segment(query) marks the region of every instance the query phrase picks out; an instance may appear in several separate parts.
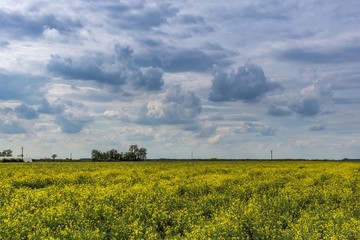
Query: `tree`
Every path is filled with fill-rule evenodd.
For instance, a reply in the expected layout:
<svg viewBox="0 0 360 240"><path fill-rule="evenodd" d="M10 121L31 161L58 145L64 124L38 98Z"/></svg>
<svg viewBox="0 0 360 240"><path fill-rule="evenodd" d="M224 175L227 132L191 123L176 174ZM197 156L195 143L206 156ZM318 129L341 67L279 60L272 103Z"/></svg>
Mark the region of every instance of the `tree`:
<svg viewBox="0 0 360 240"><path fill-rule="evenodd" d="M91 155L92 160L97 161L123 161L121 160L128 161L137 161L146 160L146 158L147 150L144 148L140 148L139 149L137 145L130 145L129 150L130 151L123 153L124 152L119 152L115 149L112 149L108 151L104 152L99 151L95 149L92 150Z"/></svg>
<svg viewBox="0 0 360 240"><path fill-rule="evenodd" d="M130 152L136 153L138 150L138 146L136 145L130 145L129 149L129 153Z"/></svg>
<svg viewBox="0 0 360 240"><path fill-rule="evenodd" d="M8 149L6 150L2 150L4 151L0 152L0 156L3 157L11 157L12 155L12 150Z"/></svg>
<svg viewBox="0 0 360 240"><path fill-rule="evenodd" d="M93 149L91 154L92 160L96 160L100 159L101 152L95 149Z"/></svg>
<svg viewBox="0 0 360 240"><path fill-rule="evenodd" d="M146 148L140 148L137 152L137 160L146 160L147 151Z"/></svg>
<svg viewBox="0 0 360 240"><path fill-rule="evenodd" d="M54 160L56 159L58 155L56 154L54 154L50 157Z"/></svg>
<svg viewBox="0 0 360 240"><path fill-rule="evenodd" d="M117 150L113 149L111 149L108 154L109 156L109 160L112 161L113 161L118 159L118 154Z"/></svg>
<svg viewBox="0 0 360 240"><path fill-rule="evenodd" d="M124 153L123 159L126 161L132 161L136 160L136 154L133 152L129 152L131 151Z"/></svg>

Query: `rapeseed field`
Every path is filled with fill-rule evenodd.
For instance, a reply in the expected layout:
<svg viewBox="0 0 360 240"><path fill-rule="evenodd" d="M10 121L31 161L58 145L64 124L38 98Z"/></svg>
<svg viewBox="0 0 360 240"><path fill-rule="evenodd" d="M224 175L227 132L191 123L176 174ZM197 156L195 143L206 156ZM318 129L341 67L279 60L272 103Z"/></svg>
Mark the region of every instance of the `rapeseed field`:
<svg viewBox="0 0 360 240"><path fill-rule="evenodd" d="M0 163L0 239L360 239L360 163L353 162L277 161L256 161L192 162L188 161L168 162L119 162L107 163L85 162L63 163Z"/></svg>

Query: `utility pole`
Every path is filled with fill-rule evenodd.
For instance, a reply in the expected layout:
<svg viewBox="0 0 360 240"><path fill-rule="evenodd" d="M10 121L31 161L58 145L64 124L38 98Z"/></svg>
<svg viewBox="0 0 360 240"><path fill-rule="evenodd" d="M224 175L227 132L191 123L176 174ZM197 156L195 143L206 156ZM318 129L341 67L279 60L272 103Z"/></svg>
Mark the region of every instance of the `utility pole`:
<svg viewBox="0 0 360 240"><path fill-rule="evenodd" d="M271 150L271 160L273 160L273 150Z"/></svg>
<svg viewBox="0 0 360 240"><path fill-rule="evenodd" d="M22 156L22 162L24 158L23 149L24 149L22 145L21 149L22 151L21 158Z"/></svg>

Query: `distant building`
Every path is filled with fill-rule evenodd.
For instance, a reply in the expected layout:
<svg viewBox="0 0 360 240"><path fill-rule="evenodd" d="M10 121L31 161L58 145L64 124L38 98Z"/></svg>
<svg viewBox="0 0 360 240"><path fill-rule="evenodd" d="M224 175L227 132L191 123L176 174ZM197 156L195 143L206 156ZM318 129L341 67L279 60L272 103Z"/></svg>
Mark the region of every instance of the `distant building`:
<svg viewBox="0 0 360 240"><path fill-rule="evenodd" d="M27 156L23 158L23 161L26 162L33 162L31 158L32 157Z"/></svg>

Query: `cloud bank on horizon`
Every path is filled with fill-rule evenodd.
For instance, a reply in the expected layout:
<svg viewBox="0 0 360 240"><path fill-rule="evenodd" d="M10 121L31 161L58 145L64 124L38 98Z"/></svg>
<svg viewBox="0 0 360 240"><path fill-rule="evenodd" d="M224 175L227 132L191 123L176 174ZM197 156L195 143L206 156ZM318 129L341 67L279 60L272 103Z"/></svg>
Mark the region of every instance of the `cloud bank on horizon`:
<svg viewBox="0 0 360 240"><path fill-rule="evenodd" d="M189 158L192 151L197 158L269 158L272 149L276 158L360 158L360 128L358 122L360 115L360 40L360 2L354 0L321 2L312 0L298 1L232 1L225 4L217 1L149 1L145 0L127 1L25 1L15 4L8 0L3 0L0 9L0 125L1 145L4 149L11 148L15 154L24 146L28 154L38 158L57 154L61 157L88 157L93 149L106 150L114 148L124 152L131 143L147 147L150 157Z"/></svg>

